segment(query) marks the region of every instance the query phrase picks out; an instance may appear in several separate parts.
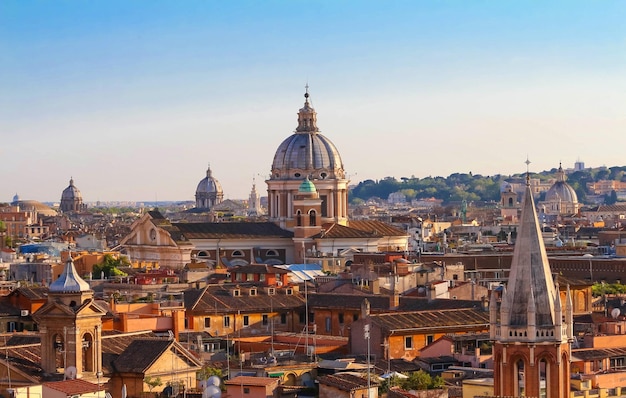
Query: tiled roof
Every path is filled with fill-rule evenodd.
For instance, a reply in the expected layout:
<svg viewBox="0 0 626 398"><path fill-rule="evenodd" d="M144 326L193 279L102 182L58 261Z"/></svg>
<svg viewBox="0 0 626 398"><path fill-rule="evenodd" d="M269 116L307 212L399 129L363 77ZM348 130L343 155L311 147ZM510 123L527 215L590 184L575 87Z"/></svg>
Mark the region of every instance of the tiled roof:
<svg viewBox="0 0 626 398"><path fill-rule="evenodd" d="M114 367L118 372L139 373L143 373L172 345L173 341L157 338L153 339L134 339L128 346L113 362Z"/></svg>
<svg viewBox="0 0 626 398"><path fill-rule="evenodd" d="M480 309L468 308L462 309L440 310L432 310L408 312L400 312L371 315L372 323L380 325L384 330L401 332L404 331L410 332L417 331L421 329L439 329L443 330L462 327L468 329L474 327L485 328L489 326L489 313Z"/></svg>
<svg viewBox="0 0 626 398"><path fill-rule="evenodd" d="M81 379L73 379L71 380L67 380L52 382L43 383L43 386L54 390L62 392L69 396L95 392L102 390L103 388L97 385Z"/></svg>
<svg viewBox="0 0 626 398"><path fill-rule="evenodd" d="M322 231L314 235L310 238L317 239L332 239L341 238L345 239L352 238L371 238L380 237L383 236L374 231L366 231L353 228L334 223L326 223L322 225Z"/></svg>
<svg viewBox="0 0 626 398"><path fill-rule="evenodd" d="M230 272L236 272L258 274L287 274L290 272L284 269L265 264L248 264L250 265L237 266L230 269Z"/></svg>
<svg viewBox="0 0 626 398"><path fill-rule="evenodd" d="M115 370L111 367L111 363L131 344L134 339L154 337L154 333L150 332L130 333L124 333L107 331L103 331L101 340L102 354L102 364L105 374L111 374Z"/></svg>
<svg viewBox="0 0 626 398"><path fill-rule="evenodd" d="M352 294L330 293L311 293L309 296L309 306L320 308L333 308L360 309L365 297L370 303L371 312L388 311L390 306L390 297L387 295L372 295ZM426 298L400 296L399 307L396 311L412 311L435 310L452 309L475 308L480 308L482 302L470 300L460 300L440 299L430 300Z"/></svg>
<svg viewBox="0 0 626 398"><path fill-rule="evenodd" d="M264 377L244 376L238 376L234 378L226 381L225 382L226 385L233 385L256 386L269 386L273 384L277 384L279 380L275 378Z"/></svg>
<svg viewBox="0 0 626 398"><path fill-rule="evenodd" d="M626 347L619 348L592 349L572 349L572 360L575 361L575 358L586 361L604 359L614 357L622 357L626 355Z"/></svg>
<svg viewBox="0 0 626 398"><path fill-rule="evenodd" d="M407 232L401 229L386 223L380 221L372 220L354 220L349 222L349 227L351 228L358 229L364 231L374 231L380 235L385 236L407 236Z"/></svg>
<svg viewBox="0 0 626 398"><path fill-rule="evenodd" d="M46 300L48 296L48 287L21 287L14 290L11 294L19 294L31 300Z"/></svg>
<svg viewBox="0 0 626 398"><path fill-rule="evenodd" d="M241 295L236 297L232 295L232 291L235 287L231 285L221 285L219 286L207 286L202 292L200 297L197 296L197 289L191 289L184 292L185 306L188 311L192 311L197 314L221 312L219 313L229 313L235 311L267 311L272 307L274 310L298 308L304 305L304 298L302 294L295 291L290 295L285 294L284 289L277 289L275 295L268 295L260 289L257 290L257 294L253 296L246 295L244 289L241 289Z"/></svg>
<svg viewBox="0 0 626 398"><path fill-rule="evenodd" d="M337 388L344 391L353 391L359 389L367 389L368 383L366 379L362 377L349 373L335 373L337 374L323 376L318 378L318 383ZM378 383L371 381L370 384L372 386L378 386Z"/></svg>
<svg viewBox="0 0 626 398"><path fill-rule="evenodd" d="M293 238L293 232L282 229L273 223L267 222L254 223L242 222L226 222L222 223L178 223L172 224L188 239L253 239L273 237L276 238Z"/></svg>
<svg viewBox="0 0 626 398"><path fill-rule="evenodd" d="M148 339L143 338L133 340L123 352L113 362L113 366L118 372L139 373L145 373L156 360L168 350L172 350L191 367L200 367L201 363L189 356L185 355L186 350L175 341L162 338L152 338Z"/></svg>

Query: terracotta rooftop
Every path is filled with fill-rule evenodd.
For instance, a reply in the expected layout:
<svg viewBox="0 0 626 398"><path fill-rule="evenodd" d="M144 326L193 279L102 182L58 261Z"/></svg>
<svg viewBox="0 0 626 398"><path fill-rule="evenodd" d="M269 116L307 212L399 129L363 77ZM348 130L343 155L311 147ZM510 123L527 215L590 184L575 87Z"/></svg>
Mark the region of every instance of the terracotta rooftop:
<svg viewBox="0 0 626 398"><path fill-rule="evenodd" d="M367 389L367 379L350 373L335 373L337 374L323 376L318 378L318 383L337 388L344 391L353 391L359 389ZM370 384L372 386L378 386L378 383L371 381Z"/></svg>
<svg viewBox="0 0 626 398"><path fill-rule="evenodd" d="M188 239L255 239L265 237L288 238L293 238L293 232L282 229L273 223L267 222L254 223L250 222L227 222L223 223L178 223L172 224Z"/></svg>
<svg viewBox="0 0 626 398"><path fill-rule="evenodd" d="M73 379L71 380L67 380L52 382L43 383L43 386L54 390L62 392L69 396L82 394L100 391L104 389L96 384L80 379Z"/></svg>
<svg viewBox="0 0 626 398"><path fill-rule="evenodd" d="M199 367L202 365L195 358L185 355L184 350L180 344L175 341L161 338L153 338L149 339L134 339L128 346L113 362L114 367L118 372L143 373L159 358L168 350L171 350L191 367L195 366Z"/></svg>
<svg viewBox="0 0 626 398"><path fill-rule="evenodd" d="M226 385L235 385L258 386L269 386L273 384L277 384L279 380L275 378L264 377L244 376L238 376L234 378L226 381L225 382Z"/></svg>
<svg viewBox="0 0 626 398"><path fill-rule="evenodd" d="M471 308L460 308L462 309L431 310L408 312L399 312L371 315L372 323L380 325L384 329L392 331L413 331L425 328L430 330L437 329L444 330L457 327L472 328L488 328L489 324L489 313L481 309Z"/></svg>
<svg viewBox="0 0 626 398"><path fill-rule="evenodd" d="M284 289L277 289L276 294L272 295L268 295L260 289L257 290L257 294L253 296L245 294L245 290L241 289L241 296L234 296L233 291L236 287L232 285L222 285L216 286L208 286L198 294L198 289L192 289L185 291L184 297L186 310L196 313L207 313L241 311L257 311L261 310L266 311L271 308L276 310L297 308L304 305L304 295L295 291L290 295L286 294Z"/></svg>
<svg viewBox="0 0 626 398"><path fill-rule="evenodd" d="M349 227L352 228L364 231L374 231L380 235L385 236L406 236L407 232L401 229L389 224L380 221L372 220L353 220L349 222Z"/></svg>

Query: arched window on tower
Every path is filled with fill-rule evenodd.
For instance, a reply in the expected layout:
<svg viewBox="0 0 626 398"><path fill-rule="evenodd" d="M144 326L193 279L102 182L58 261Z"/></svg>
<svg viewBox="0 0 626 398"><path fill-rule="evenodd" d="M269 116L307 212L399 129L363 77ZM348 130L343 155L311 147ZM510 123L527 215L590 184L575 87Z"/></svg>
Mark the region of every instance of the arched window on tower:
<svg viewBox="0 0 626 398"><path fill-rule="evenodd" d="M539 371L539 398L549 398L548 390L547 385L546 386L549 370L549 365L546 359L541 359L539 362L538 373Z"/></svg>
<svg viewBox="0 0 626 398"><path fill-rule="evenodd" d="M509 207L513 207L513 198L509 198L508 201L508 203Z"/></svg>
<svg viewBox="0 0 626 398"><path fill-rule="evenodd" d="M516 362L515 370L516 372L516 381L515 379L517 395L519 397L525 396L525 378L524 367L524 363L521 359Z"/></svg>
<svg viewBox="0 0 626 398"><path fill-rule="evenodd" d="M302 215L300 210L297 210L296 217L297 222L297 226L302 226Z"/></svg>
<svg viewBox="0 0 626 398"><path fill-rule="evenodd" d="M316 214L315 210L311 210L309 213L310 222L310 226L316 226Z"/></svg>

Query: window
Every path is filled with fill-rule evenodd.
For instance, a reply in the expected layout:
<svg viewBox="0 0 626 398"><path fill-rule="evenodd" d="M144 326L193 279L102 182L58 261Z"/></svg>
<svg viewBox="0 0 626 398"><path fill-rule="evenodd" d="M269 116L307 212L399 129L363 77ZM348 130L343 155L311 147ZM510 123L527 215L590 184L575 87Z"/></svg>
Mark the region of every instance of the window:
<svg viewBox="0 0 626 398"><path fill-rule="evenodd" d="M305 322L305 312L301 312L298 314L299 318L299 322L300 324L304 324Z"/></svg>
<svg viewBox="0 0 626 398"><path fill-rule="evenodd" d="M224 316L223 319L223 324L225 328L229 328L230 326L230 316Z"/></svg>
<svg viewBox="0 0 626 398"><path fill-rule="evenodd" d="M331 319L330 317L326 317L325 320L325 328L326 332L331 332Z"/></svg>
<svg viewBox="0 0 626 398"><path fill-rule="evenodd" d="M250 394L250 389L249 387L245 387L243 388L244 394Z"/></svg>
<svg viewBox="0 0 626 398"><path fill-rule="evenodd" d="M263 314L262 317L262 325L268 325L268 318L269 320L268 314Z"/></svg>
<svg viewBox="0 0 626 398"><path fill-rule="evenodd" d="M353 316L353 321L357 321L359 317L359 314L358 313L354 313Z"/></svg>
<svg viewBox="0 0 626 398"><path fill-rule="evenodd" d="M275 250L267 250L266 255L266 256L270 257L274 257L278 256L278 252Z"/></svg>
<svg viewBox="0 0 626 398"><path fill-rule="evenodd" d="M309 214L309 225L312 226L316 226L316 212L313 210L311 210Z"/></svg>
<svg viewBox="0 0 626 398"><path fill-rule="evenodd" d="M257 294L257 289L255 288L251 288L249 291L249 295L252 296L256 296Z"/></svg>
<svg viewBox="0 0 626 398"><path fill-rule="evenodd" d="M264 282L266 279L266 274L259 274L259 281Z"/></svg>
<svg viewBox="0 0 626 398"><path fill-rule="evenodd" d="M243 257L244 255L242 251L240 250L235 250L232 252L232 256L235 257Z"/></svg>
<svg viewBox="0 0 626 398"><path fill-rule="evenodd" d="M243 279L243 273L236 273L236 280L238 281L242 281Z"/></svg>
<svg viewBox="0 0 626 398"><path fill-rule="evenodd" d="M254 281L254 274L252 273L248 273L246 279L248 281Z"/></svg>
<svg viewBox="0 0 626 398"><path fill-rule="evenodd" d="M343 324L344 322L344 313L339 313L338 316L338 320L339 324Z"/></svg>
<svg viewBox="0 0 626 398"><path fill-rule="evenodd" d="M296 216L297 222L297 226L302 226L302 215L300 211L301 210L298 210Z"/></svg>
<svg viewBox="0 0 626 398"><path fill-rule="evenodd" d="M453 280L456 280L454 281L458 280L458 274L453 274Z"/></svg>
<svg viewBox="0 0 626 398"><path fill-rule="evenodd" d="M204 327L206 328L210 328L211 320L211 318L209 317L205 317L204 320Z"/></svg>
<svg viewBox="0 0 626 398"><path fill-rule="evenodd" d="M281 313L280 317L281 319L280 321L283 325L287 323L287 314L285 313Z"/></svg>
<svg viewBox="0 0 626 398"><path fill-rule="evenodd" d="M243 318L243 326L249 326L249 317L248 315L244 315Z"/></svg>
<svg viewBox="0 0 626 398"><path fill-rule="evenodd" d="M434 336L433 335L429 335L427 336L426 337L426 341L427 345L428 345L432 344L434 340Z"/></svg>
<svg viewBox="0 0 626 398"><path fill-rule="evenodd" d="M268 288L268 295L275 295L275 288Z"/></svg>
<svg viewBox="0 0 626 398"><path fill-rule="evenodd" d="M406 336L405 339L405 350L408 350L413 349L413 337L411 336Z"/></svg>

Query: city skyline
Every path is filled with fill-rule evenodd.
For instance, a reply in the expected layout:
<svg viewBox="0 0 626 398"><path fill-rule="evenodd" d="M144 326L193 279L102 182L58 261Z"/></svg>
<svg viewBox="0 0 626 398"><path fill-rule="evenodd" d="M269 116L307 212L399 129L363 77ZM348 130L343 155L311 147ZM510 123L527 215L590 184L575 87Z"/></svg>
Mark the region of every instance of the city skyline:
<svg viewBox="0 0 626 398"><path fill-rule="evenodd" d="M336 145L352 184L368 179L445 176L455 172L487 175L524 173L526 156L532 160L531 171L551 170L561 162L569 169L578 159L593 167L625 165L621 144L626 126L626 26L622 23L626 2L464 2L458 1L338 2L124 2L118 1L91 3L19 1L0 4L0 133L5 143L0 150L4 203L17 194L22 198L56 203L72 177L86 202L193 200L196 186L205 175L208 163L224 190L224 199L246 199L255 178L258 192L263 195L275 150L297 127L297 111L303 104L304 85L308 83L321 132Z"/></svg>

